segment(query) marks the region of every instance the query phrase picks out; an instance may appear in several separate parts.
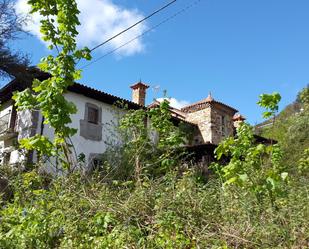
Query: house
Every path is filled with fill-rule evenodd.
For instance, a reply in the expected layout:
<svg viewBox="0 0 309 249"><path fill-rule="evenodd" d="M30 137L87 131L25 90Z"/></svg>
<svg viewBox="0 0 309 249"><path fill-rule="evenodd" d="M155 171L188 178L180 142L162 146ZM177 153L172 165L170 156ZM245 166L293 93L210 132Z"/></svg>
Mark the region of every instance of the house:
<svg viewBox="0 0 309 249"><path fill-rule="evenodd" d="M119 115L123 115L125 110L115 107L115 103L120 102L124 103L130 109L151 108L159 104L155 102L146 107L145 104L148 86L141 81L131 86L132 92L132 101L127 100L78 83L70 86L65 94L66 99L72 102L77 106L78 112L71 116L72 120L71 127L75 128L79 131L71 138L74 147L76 155L84 154L86 164L90 166L107 148L109 139L120 140L117 136L117 132L115 128L117 124ZM31 86L32 80L14 79L0 90L0 99L1 103L0 116L0 159L2 164L16 164L27 161L34 162L38 160L36 153L29 154L27 155L18 149L17 144L20 139L30 137L36 134L40 134L50 138L53 138L53 129L44 123L44 120L39 111L16 111L12 97L13 92L23 90ZM210 94L207 98L180 109L169 107L173 118L176 122L184 122L190 126L194 132L193 136L186 146L190 149L203 148L210 145L212 149L223 139L234 134L237 123L242 122L244 119L235 108L216 100ZM29 71L33 77L43 80L49 77L46 73L38 72L38 69L30 68Z"/></svg>

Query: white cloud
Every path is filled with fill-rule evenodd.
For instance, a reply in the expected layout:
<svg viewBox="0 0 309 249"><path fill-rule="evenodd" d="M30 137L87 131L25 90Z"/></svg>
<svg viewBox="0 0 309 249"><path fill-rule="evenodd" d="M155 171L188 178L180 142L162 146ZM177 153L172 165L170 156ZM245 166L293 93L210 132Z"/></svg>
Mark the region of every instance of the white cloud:
<svg viewBox="0 0 309 249"><path fill-rule="evenodd" d="M80 11L79 19L82 25L78 27L79 34L77 40L79 46L88 46L89 48L93 47L109 38L138 21L144 17L137 9L129 9L116 5L110 0L77 0L78 7ZM100 48L101 51L106 51L110 49L114 49L118 47L142 33L147 29L146 23L142 23L129 31L111 41L111 42ZM139 38L118 50L117 53L121 55L130 55L144 51L144 45L140 37ZM40 29L40 17L36 12L25 28L39 38L41 38ZM17 0L15 8L18 14L28 14L30 8L27 3L27 0Z"/></svg>
<svg viewBox="0 0 309 249"><path fill-rule="evenodd" d="M170 102L170 106L175 108L180 109L190 104L191 103L185 100L178 100L175 98L158 98L157 101L161 102L165 99L166 99Z"/></svg>

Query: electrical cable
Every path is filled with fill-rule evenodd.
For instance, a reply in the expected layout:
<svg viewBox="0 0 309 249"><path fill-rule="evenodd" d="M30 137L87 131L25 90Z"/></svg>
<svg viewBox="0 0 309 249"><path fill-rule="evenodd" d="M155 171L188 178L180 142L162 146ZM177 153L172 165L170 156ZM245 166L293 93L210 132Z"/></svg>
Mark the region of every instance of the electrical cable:
<svg viewBox="0 0 309 249"><path fill-rule="evenodd" d="M140 20L134 24L118 33L110 38L99 44L90 50L90 52L91 52L104 45L117 37L131 29L136 26L148 19L165 9L177 1L178 0L173 0L157 10L151 13L151 14Z"/></svg>
<svg viewBox="0 0 309 249"><path fill-rule="evenodd" d="M164 24L173 19L179 15L185 12L189 9L190 9L199 3L202 0L197 0L192 3L174 14L165 19L159 23L153 26L139 35L130 40L114 49L104 54L96 59L78 69L83 69L93 64L107 56L114 53L115 52L124 47L143 36L147 34L153 30Z"/></svg>

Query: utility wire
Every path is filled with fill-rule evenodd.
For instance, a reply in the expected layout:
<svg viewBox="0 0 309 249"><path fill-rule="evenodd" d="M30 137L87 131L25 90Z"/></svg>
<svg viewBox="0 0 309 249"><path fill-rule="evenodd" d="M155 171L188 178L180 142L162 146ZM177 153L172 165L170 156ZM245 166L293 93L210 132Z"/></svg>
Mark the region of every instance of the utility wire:
<svg viewBox="0 0 309 249"><path fill-rule="evenodd" d="M85 65L80 68L81 69L83 69L97 62L107 56L114 53L120 49L126 46L136 40L152 31L162 25L173 19L179 15L182 14L193 7L198 4L201 0L196 0L196 1L187 6L174 14L170 16L154 26L153 26L139 35L121 45L114 49L104 54L96 59Z"/></svg>
<svg viewBox="0 0 309 249"><path fill-rule="evenodd" d="M104 45L117 37L131 29L136 26L148 19L165 9L177 1L178 0L173 0L157 10L151 13L151 14L140 20L134 24L127 28L110 38L99 44L90 50L90 52L94 51L96 49Z"/></svg>

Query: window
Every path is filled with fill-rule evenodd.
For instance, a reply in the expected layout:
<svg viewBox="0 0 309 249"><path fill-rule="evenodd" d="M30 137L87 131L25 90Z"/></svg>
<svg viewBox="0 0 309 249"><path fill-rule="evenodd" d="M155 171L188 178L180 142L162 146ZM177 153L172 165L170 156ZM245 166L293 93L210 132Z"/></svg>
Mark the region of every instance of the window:
<svg viewBox="0 0 309 249"><path fill-rule="evenodd" d="M101 141L102 139L102 108L94 104L90 103L85 103L85 108L84 119L80 120L80 136L84 137L86 139L96 141Z"/></svg>
<svg viewBox="0 0 309 249"><path fill-rule="evenodd" d="M94 158L92 161L93 168L94 170L98 170L102 168L103 166L103 160L100 158Z"/></svg>
<svg viewBox="0 0 309 249"><path fill-rule="evenodd" d="M99 110L96 108L88 106L88 121L89 123L98 124L99 122Z"/></svg>
<svg viewBox="0 0 309 249"><path fill-rule="evenodd" d="M221 116L221 132L224 137L226 134L226 121L225 116Z"/></svg>
<svg viewBox="0 0 309 249"><path fill-rule="evenodd" d="M103 159L103 154L90 153L88 161L89 162L88 166L88 170L92 171L94 170L103 171L104 160Z"/></svg>

